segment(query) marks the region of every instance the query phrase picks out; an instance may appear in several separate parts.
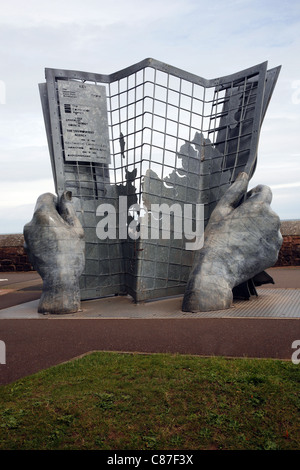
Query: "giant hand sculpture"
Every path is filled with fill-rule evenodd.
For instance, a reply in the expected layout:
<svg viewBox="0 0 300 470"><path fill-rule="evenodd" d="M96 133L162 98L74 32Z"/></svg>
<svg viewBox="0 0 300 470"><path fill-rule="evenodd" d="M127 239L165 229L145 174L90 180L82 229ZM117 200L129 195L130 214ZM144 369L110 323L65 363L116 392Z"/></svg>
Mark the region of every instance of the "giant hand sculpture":
<svg viewBox="0 0 300 470"><path fill-rule="evenodd" d="M269 187L260 185L248 192L243 202L244 196L247 190L249 180L247 173L241 173L219 202L212 213L204 234L204 246L196 254L191 273L186 288L182 306L182 311L208 311L230 308L233 299L232 288L250 279L259 273L275 264L282 241L282 237L279 230L280 224L279 218L270 208L272 194Z"/></svg>
<svg viewBox="0 0 300 470"><path fill-rule="evenodd" d="M25 249L33 266L43 279L43 289L38 308L38 313L45 313L60 314L76 312L80 309L80 298L79 279L84 269L85 255L84 231L75 213L70 192L66 191L59 199L52 194L48 193L42 195L38 198L32 220L24 228Z"/></svg>

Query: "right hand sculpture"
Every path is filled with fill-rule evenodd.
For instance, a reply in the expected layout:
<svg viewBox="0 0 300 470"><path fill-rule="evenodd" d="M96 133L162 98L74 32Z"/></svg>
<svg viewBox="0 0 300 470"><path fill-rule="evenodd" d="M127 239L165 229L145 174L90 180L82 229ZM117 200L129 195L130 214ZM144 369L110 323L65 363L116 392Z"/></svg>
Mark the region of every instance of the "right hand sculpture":
<svg viewBox="0 0 300 470"><path fill-rule="evenodd" d="M269 208L273 196L269 187L260 185L246 193L249 179L247 173L241 173L236 180L223 196L212 213L204 234L204 246L196 253L192 270L186 288L182 306L182 311L206 311L226 309L231 306L233 298L232 288L252 278L257 274L274 265L277 259L282 242L282 237L280 231L280 218ZM245 200L240 203L245 194Z"/></svg>
<svg viewBox="0 0 300 470"><path fill-rule="evenodd" d="M83 271L85 262L85 252L84 231L75 213L70 191L65 191L60 199L50 193L43 194L38 198L31 222L25 225L24 230L25 248L28 254L29 259L34 267L43 279L43 289L38 308L39 313L63 314L77 312L80 308L80 297L79 278Z"/></svg>

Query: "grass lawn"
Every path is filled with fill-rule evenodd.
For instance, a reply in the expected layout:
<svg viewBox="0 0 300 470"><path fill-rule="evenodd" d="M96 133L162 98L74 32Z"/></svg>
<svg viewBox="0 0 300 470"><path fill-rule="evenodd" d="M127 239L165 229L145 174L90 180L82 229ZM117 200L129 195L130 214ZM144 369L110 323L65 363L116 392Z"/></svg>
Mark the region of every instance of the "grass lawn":
<svg viewBox="0 0 300 470"><path fill-rule="evenodd" d="M227 449L240 450L300 450L300 367L291 362L275 360L210 358L181 355L161 354L126 354L97 352L54 367L0 388L0 449L39 449L176 450Z"/></svg>

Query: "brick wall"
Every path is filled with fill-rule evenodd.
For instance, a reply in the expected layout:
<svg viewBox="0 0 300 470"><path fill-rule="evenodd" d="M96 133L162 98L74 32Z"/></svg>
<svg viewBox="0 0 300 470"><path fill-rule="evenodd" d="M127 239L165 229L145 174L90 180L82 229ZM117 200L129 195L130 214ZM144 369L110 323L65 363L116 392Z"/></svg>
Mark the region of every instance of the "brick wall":
<svg viewBox="0 0 300 470"><path fill-rule="evenodd" d="M24 249L24 237L20 234L15 234L11 235L0 235L0 272L19 271L28 271L33 270L26 253ZM281 225L281 231L283 238L283 244L281 248L276 266L300 266L300 221L283 221Z"/></svg>
<svg viewBox="0 0 300 470"><path fill-rule="evenodd" d="M32 266L29 261L26 253L23 246L24 244L24 239L23 235L17 234L11 235L0 235L0 272L23 271L28 271L33 270Z"/></svg>
<svg viewBox="0 0 300 470"><path fill-rule="evenodd" d="M283 238L283 244L279 253L278 261L274 266L300 266L300 221L283 221L281 224L281 231Z"/></svg>

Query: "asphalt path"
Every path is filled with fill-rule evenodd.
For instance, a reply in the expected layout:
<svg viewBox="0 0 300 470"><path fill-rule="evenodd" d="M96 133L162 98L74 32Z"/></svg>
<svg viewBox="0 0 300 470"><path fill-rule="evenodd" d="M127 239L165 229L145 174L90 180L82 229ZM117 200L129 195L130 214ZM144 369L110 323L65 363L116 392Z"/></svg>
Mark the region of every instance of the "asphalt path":
<svg viewBox="0 0 300 470"><path fill-rule="evenodd" d="M6 346L6 364L0 365L0 385L6 384L49 367L66 361L92 351L110 351L152 353L175 353L208 356L243 357L290 359L293 351L291 347L294 340L299 339L299 319L219 319L215 318L195 319L90 319L58 319L0 320L0 337Z"/></svg>
<svg viewBox="0 0 300 470"><path fill-rule="evenodd" d="M210 356L268 358L291 360L293 351L292 345L295 340L300 340L300 319L266 318L192 318L160 319L156 318L138 319L97 319L83 319L43 318L41 319L0 319L0 345L5 345L5 364L0 364L0 385L5 385L49 367L75 358L92 351L109 351L147 353L174 353ZM8 304L14 305L39 298L41 285L37 273L29 273L23 276L15 274L14 279L8 274L0 272L1 283L0 308L7 308ZM296 269L283 269L276 271L277 287L299 288L300 268Z"/></svg>

